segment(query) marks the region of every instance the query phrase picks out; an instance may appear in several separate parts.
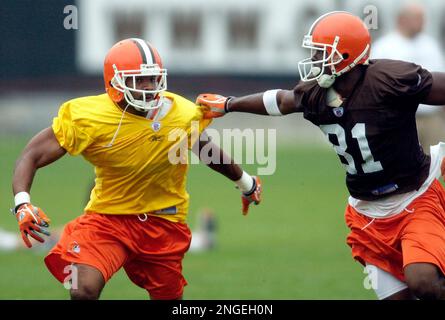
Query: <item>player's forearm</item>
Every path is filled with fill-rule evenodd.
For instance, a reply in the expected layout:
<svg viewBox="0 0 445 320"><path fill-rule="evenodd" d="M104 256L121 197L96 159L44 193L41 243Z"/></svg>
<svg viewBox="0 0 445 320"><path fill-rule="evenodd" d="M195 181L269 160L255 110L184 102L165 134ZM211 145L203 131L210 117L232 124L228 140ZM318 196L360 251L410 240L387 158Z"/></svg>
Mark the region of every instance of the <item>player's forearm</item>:
<svg viewBox="0 0 445 320"><path fill-rule="evenodd" d="M234 163L231 157L230 157L216 145L212 143L208 137L204 137L206 138L198 140L199 146L199 156L200 160L213 170L225 176L234 182L239 190L241 191L242 209L243 215L248 214L249 205L252 203L259 204L261 200L261 181L259 177L251 176L246 172L242 170L240 166ZM201 136L206 136L205 131ZM196 154L197 150L192 151Z"/></svg>
<svg viewBox="0 0 445 320"><path fill-rule="evenodd" d="M208 163L207 165L213 170L225 176L231 180L237 185L241 192L246 193L251 193L256 187L253 177L246 172L238 165L227 155L223 151L218 148L220 162L216 163Z"/></svg>
<svg viewBox="0 0 445 320"><path fill-rule="evenodd" d="M249 96L237 97L231 98L228 102L227 108L229 112L244 112L263 115L267 115L268 114L263 103L263 93L256 93L258 94L247 95Z"/></svg>
<svg viewBox="0 0 445 320"><path fill-rule="evenodd" d="M274 90L269 90L265 92L249 95L248 96L231 98L227 104L227 112L246 112L255 114L277 116L289 114L297 111L295 105L293 91L276 89Z"/></svg>
<svg viewBox="0 0 445 320"><path fill-rule="evenodd" d="M201 162L205 164L210 168L215 171L225 176L233 181L239 180L242 175L243 171L237 164L236 165L230 156L229 156L215 144L212 142L210 137L208 137L205 131L201 133L199 140L195 142L197 143L192 147L192 152L194 152L199 158Z"/></svg>
<svg viewBox="0 0 445 320"><path fill-rule="evenodd" d="M206 163L208 167L217 172L223 175L232 181L236 181L240 179L242 175L243 171L240 166L234 163L233 159L230 158L224 151L220 149L215 145L213 145L213 152L215 152L219 155L216 157L211 156L211 159L218 159L218 161L204 161L207 159L201 159Z"/></svg>
<svg viewBox="0 0 445 320"><path fill-rule="evenodd" d="M25 192L29 193L32 185L33 179L37 170L36 162L25 153L16 161L16 166L14 171L13 180L12 186L14 195L20 192Z"/></svg>
<svg viewBox="0 0 445 320"><path fill-rule="evenodd" d="M209 167L213 170L220 173L228 178L233 181L236 181L240 179L242 175L243 171L238 165L234 163L229 163L231 164L208 164Z"/></svg>

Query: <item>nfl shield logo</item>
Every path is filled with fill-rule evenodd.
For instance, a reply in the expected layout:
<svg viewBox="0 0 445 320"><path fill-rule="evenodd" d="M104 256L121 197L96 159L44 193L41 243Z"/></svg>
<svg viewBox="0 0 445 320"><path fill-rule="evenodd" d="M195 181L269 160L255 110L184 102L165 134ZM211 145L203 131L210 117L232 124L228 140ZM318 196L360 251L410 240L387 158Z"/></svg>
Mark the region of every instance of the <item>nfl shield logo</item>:
<svg viewBox="0 0 445 320"><path fill-rule="evenodd" d="M77 254L80 253L80 245L75 241L73 241L70 245L71 249L70 247L71 250L70 251Z"/></svg>
<svg viewBox="0 0 445 320"><path fill-rule="evenodd" d="M158 122L153 122L151 126L152 126L152 129L156 132L160 130L161 126L162 125Z"/></svg>
<svg viewBox="0 0 445 320"><path fill-rule="evenodd" d="M342 117L344 112L343 107L336 107L338 108L334 108L333 111L334 115L337 117Z"/></svg>
<svg viewBox="0 0 445 320"><path fill-rule="evenodd" d="M73 247L73 252L76 253L80 253L80 246L77 244L76 243Z"/></svg>

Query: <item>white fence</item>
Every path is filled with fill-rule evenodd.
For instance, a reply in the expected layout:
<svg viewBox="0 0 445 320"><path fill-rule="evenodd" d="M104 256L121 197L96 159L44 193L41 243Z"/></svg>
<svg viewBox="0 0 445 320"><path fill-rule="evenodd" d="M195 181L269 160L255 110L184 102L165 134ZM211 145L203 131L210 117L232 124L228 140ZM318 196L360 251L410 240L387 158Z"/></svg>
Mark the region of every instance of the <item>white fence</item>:
<svg viewBox="0 0 445 320"><path fill-rule="evenodd" d="M101 73L104 56L109 48L120 39L137 36L147 39L158 48L168 69L175 72L198 73L244 73L259 74L266 73L291 74L296 73L296 63L305 53L300 47L302 37L307 31L312 21L321 14L334 10L347 10L366 18L365 6L374 5L378 11L378 29L372 32L373 36L377 37L393 28L397 12L403 0L316 0L308 1L286 0L153 0L78 0L79 16L79 28L77 32L78 64L81 70L87 73ZM424 0L424 4L427 12L427 31L442 41L445 28L445 0Z"/></svg>

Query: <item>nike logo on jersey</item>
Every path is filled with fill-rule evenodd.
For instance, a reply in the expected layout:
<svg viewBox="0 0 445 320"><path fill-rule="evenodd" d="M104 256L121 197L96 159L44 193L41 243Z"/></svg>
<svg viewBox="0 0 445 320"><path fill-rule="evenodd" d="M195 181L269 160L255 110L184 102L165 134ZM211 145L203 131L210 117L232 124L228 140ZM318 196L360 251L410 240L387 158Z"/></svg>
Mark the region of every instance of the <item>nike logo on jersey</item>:
<svg viewBox="0 0 445 320"><path fill-rule="evenodd" d="M149 140L151 142L158 142L163 141L164 137L165 136L156 135L154 135L150 137Z"/></svg>

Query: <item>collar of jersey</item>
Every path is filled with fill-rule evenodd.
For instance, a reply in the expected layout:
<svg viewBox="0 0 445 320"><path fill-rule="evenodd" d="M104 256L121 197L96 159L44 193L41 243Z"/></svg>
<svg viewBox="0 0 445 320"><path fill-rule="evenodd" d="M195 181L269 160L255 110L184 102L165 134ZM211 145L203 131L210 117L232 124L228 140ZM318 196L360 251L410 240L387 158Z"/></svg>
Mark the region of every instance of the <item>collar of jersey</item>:
<svg viewBox="0 0 445 320"><path fill-rule="evenodd" d="M161 120L167 115L171 108L173 104L173 100L169 97L164 96L162 105L160 106L155 115L153 118L151 118L144 116L134 114L129 112L125 112L126 116L132 117L132 118L144 121L144 120L152 122L153 121L159 121ZM120 107L113 103L116 109L120 111L121 113L124 112Z"/></svg>

